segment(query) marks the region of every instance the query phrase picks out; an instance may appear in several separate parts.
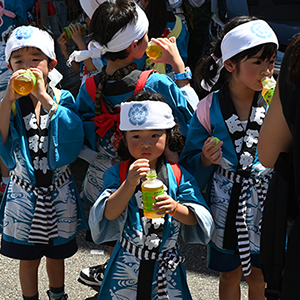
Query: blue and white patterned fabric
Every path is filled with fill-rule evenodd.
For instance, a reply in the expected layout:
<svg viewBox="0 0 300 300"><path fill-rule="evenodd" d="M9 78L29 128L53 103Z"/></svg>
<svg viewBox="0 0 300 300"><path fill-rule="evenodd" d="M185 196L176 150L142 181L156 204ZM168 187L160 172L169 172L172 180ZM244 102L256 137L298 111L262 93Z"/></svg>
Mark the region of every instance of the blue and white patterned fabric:
<svg viewBox="0 0 300 300"><path fill-rule="evenodd" d="M11 113L9 136L7 141L4 145L0 136L0 154L4 162L11 171L20 178L34 186L36 185L36 179L34 173L37 168L46 168L53 171L53 175L52 182L56 181L66 170L69 164L73 162L77 157L83 144L84 135L83 130L82 123L77 113L73 97L70 92L62 90L61 96L57 110L50 120L47 114L48 121L43 123L48 127L48 138L39 140L33 141L31 147L27 141L25 124L35 126L37 121L34 117L28 120L23 121L19 104L23 97L19 99L15 100L16 108L16 115ZM36 204L36 197L33 192L25 190L18 184L11 180L0 205L0 231L5 241L27 245L31 226ZM51 192L53 203L56 210L58 231L58 237L52 241L54 246L66 243L75 237L76 233L80 230L89 228L88 226L85 215L75 182L72 175L64 182L64 184ZM46 160L41 163L33 164L30 155L30 148L36 148L45 149L46 153Z"/></svg>
<svg viewBox="0 0 300 300"><path fill-rule="evenodd" d="M110 221L104 217L104 211L107 199L112 194L120 187L119 169L119 165L115 165L105 172L104 177L104 186L100 196L91 209L89 217L89 223L93 239L97 243L101 243L118 240L121 236L134 246L141 249L145 248L151 251L159 244L159 253L165 252L173 248L177 249L178 255L182 256L177 246L177 242L180 234L185 242L207 244L214 226L211 215L197 185L193 176L188 173L185 169L181 168L181 179L178 189L178 197L177 194L177 183L171 167L167 162L167 170L169 186L168 194L176 201L180 201L181 204L189 207L194 213L197 219L198 224L192 226L184 225L168 214L164 217L151 220L155 227L163 226L163 231L161 240L157 240L156 234L149 234L149 219L145 218L139 211L143 208L141 191L139 191L131 197L127 206L123 212L117 219ZM137 288L140 260L134 255L122 247L119 240L115 247L107 266L98 299L136 299ZM175 270L166 269L167 287L167 291L170 299L192 299L187 285L184 265L181 262ZM160 261L156 261L153 274L152 295L151 299L158 299L158 295L157 274Z"/></svg>
<svg viewBox="0 0 300 300"><path fill-rule="evenodd" d="M194 175L202 191L208 183L206 195L206 200L211 210L216 225L210 243L220 251L227 253L234 253L234 251L223 249L223 241L228 208L234 180L225 176L216 170L214 165L208 168L201 167L199 164L203 145L207 138L211 136L215 136L224 142L222 149L222 160L219 165L225 170L235 172L239 163L236 150L237 145L233 144L222 114L219 103L218 92L214 92L211 103L205 112L210 116L206 116L202 119L208 119L210 123L210 134L208 131L207 125L200 123L197 112L193 116L189 130L185 146L180 159L180 165L184 166L190 173ZM250 250L251 254L255 254L259 253L260 243L260 232L259 227L262 214L262 208L259 199L257 189L251 183L246 196L246 220L249 232ZM268 183L264 182L264 178L270 174L272 170L264 168L259 161L256 151L251 168L251 178L260 179L266 190L268 187ZM240 120L233 120L232 128L237 128L237 123ZM199 102L208 100L208 97ZM245 134L243 138L250 137ZM253 135L252 140L257 139ZM238 127L242 127L239 122Z"/></svg>
<svg viewBox="0 0 300 300"><path fill-rule="evenodd" d="M93 120L95 116L95 102L90 96L86 88L86 84L82 84L76 99L76 104L84 124L85 140L85 145L95 153L95 155L88 154L88 156L96 157L90 164L83 184L83 200L91 206L96 201L103 186L103 175L106 170L113 165L120 162L118 155L114 146L115 141L113 140L114 136L112 138L109 130L102 139L95 131L96 128ZM151 92L155 92L160 93L171 108L176 123L178 123L182 134L186 136L191 117L194 111L195 102L198 102L198 96L194 93L183 94L174 82L170 78L165 75L154 73L148 79L145 85L144 90ZM114 106L118 106L133 94L135 86L140 74L140 70L135 70L118 82L107 82L104 91L105 99ZM81 157L84 157L84 153L80 153ZM186 95L192 99L187 99L185 96Z"/></svg>

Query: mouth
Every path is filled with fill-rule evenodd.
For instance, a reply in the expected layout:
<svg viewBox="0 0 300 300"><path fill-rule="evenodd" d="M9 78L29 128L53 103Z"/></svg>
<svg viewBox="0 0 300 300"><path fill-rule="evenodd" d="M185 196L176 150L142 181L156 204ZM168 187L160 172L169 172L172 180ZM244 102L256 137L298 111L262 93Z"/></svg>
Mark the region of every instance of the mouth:
<svg viewBox="0 0 300 300"><path fill-rule="evenodd" d="M141 154L143 155L141 156L145 157L149 157L151 154L152 153L145 152Z"/></svg>

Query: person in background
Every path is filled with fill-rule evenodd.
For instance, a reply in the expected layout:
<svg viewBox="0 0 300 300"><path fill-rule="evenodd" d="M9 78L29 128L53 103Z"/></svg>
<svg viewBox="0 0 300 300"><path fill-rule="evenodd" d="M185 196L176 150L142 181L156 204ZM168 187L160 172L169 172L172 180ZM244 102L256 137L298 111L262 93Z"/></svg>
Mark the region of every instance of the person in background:
<svg viewBox="0 0 300 300"><path fill-rule="evenodd" d="M269 183L271 170L264 168L258 159L256 152L260 128L263 123L267 109L267 104L262 96L262 81L267 77L272 77L278 45L277 36L265 21L250 16L241 16L229 20L226 24L219 40L215 45L211 54L203 59L196 72L201 86L211 92L208 96L200 101L191 122L185 146L180 159L180 164L196 177L201 190L207 185L206 199L216 224L209 247L208 267L220 273L219 296L221 300L227 299L231 300L240 299L240 281L243 274L248 284L248 291L249 299L254 300L264 299L264 291L265 285L259 262L260 242L260 224L263 203Z"/></svg>
<svg viewBox="0 0 300 300"><path fill-rule="evenodd" d="M89 222L93 238L96 243L102 243L117 238L118 240L110 259L105 272L98 299L140 299L149 300L158 298L163 299L178 299L185 300L192 299L187 283L183 261L177 243L180 234L185 242L208 244L213 226L213 220L193 176L177 165L181 173L179 181L175 181L174 168L164 157L164 150L167 145L176 151L182 137L172 115L172 110L163 100L161 95L150 92L143 91L132 96L121 104L120 119L121 140L118 145L118 153L125 162L113 166L104 173L104 184L100 196L92 207L90 213ZM143 211L141 185L149 169L156 170L157 176L163 183L165 187L164 194L157 196L153 208L157 218L147 218ZM124 172L125 180L121 181ZM125 168L120 166L126 164Z"/></svg>
<svg viewBox="0 0 300 300"><path fill-rule="evenodd" d="M177 46L182 59L186 64L188 56L188 52L189 34L187 27L183 24L182 20L171 11L167 9L168 1L166 0L163 1L159 0L141 0L140 3L144 10L146 14L149 21L149 29L148 34L149 40L160 37L165 38L175 37ZM154 63L152 59L148 57L145 53L142 58L134 61L137 63L139 69L153 69L157 70L160 74L166 74L172 78L173 73L172 67L163 63Z"/></svg>
<svg viewBox="0 0 300 300"><path fill-rule="evenodd" d="M258 144L258 155L261 162L266 168L273 168L278 157L281 152L291 153L294 172L293 176L294 180L293 184L298 206L299 208L299 200L300 190L299 186L300 178L299 174L300 162L299 156L300 152L300 108L299 103L300 71L300 40L299 35L290 43L287 49L282 62L280 72L272 101L260 133ZM297 299L299 296L299 286L300 282L299 277L300 260L298 255L300 242L299 238L300 224L300 215L298 214L295 219L289 234L288 239L284 270L280 294L280 299L284 300L291 299Z"/></svg>
<svg viewBox="0 0 300 300"><path fill-rule="evenodd" d="M27 20L27 11L34 5L34 0L19 1L17 0L12 0L10 1L0 1L0 32L1 36L0 41L0 96L1 99L3 97L9 80L12 73L10 69L7 68L5 58L5 48L6 44L4 40L5 35L12 29L16 26L23 23ZM0 184L0 197L4 193L9 180L9 170L0 157L0 165L2 180Z"/></svg>
<svg viewBox="0 0 300 300"><path fill-rule="evenodd" d="M91 206L95 203L103 186L103 173L111 166L121 161L116 149L120 136L118 129L118 116L120 104L133 94L142 73L132 60L141 58L144 54L148 44L148 20L143 10L133 1L118 0L113 2L105 2L98 7L92 17L90 25L91 40L88 51L76 52L72 54L70 58L83 60L90 56L95 57L103 56L107 61L107 65L103 67L102 72L88 79L81 87L77 96L76 103L84 125L86 142L80 157L88 161L89 165L83 184L83 199ZM166 75L155 73L150 74L143 82L142 89L161 93L170 106L184 136L186 133L195 107L198 102L198 98L194 91L189 85L189 75L186 71L184 63L178 52L175 38L166 39L160 38L155 40L162 47L163 55L156 61L171 64L177 77L176 83ZM80 279L87 284L100 286L102 282L104 269L103 265L86 268L80 273ZM171 161L178 161L177 153L171 152L172 157Z"/></svg>
<svg viewBox="0 0 300 300"><path fill-rule="evenodd" d="M46 292L50 300L58 299L63 300L67 299L64 286L65 272L64 259L68 258L75 254L77 250L76 235L78 231L88 227L81 201L69 165L76 159L83 144L84 136L83 126L77 111L72 94L68 91L55 89L47 80L57 63L52 33L44 27L32 23L17 27L8 33L6 40L5 56L8 67L13 73L9 81L3 98L0 103L0 154L5 164L11 171L11 177L1 203L0 210L1 254L20 261L19 275L22 292L24 300L38 300L38 270L41 259L45 255L50 289ZM36 80L34 88L26 95L22 96L15 91L14 86L17 77L26 70L30 70Z"/></svg>
<svg viewBox="0 0 300 300"><path fill-rule="evenodd" d="M103 63L101 58L92 59L94 58L88 58L82 62L78 62L72 61L71 66L76 72L80 72L81 78L81 84L85 82L86 78L87 78L96 74L102 70ZM77 23L73 24L71 23L68 30L69 30L71 38L77 46L79 50L87 50L87 46L88 42L85 41L81 30L81 24ZM98 6L106 0L95 2L94 0L81 1L80 3L82 7L85 12L86 16L85 20L87 28L86 29L88 30L93 11L95 9L94 6ZM64 32L58 37L57 41L64 56L67 62L70 54L67 48L68 41L66 38L66 33Z"/></svg>

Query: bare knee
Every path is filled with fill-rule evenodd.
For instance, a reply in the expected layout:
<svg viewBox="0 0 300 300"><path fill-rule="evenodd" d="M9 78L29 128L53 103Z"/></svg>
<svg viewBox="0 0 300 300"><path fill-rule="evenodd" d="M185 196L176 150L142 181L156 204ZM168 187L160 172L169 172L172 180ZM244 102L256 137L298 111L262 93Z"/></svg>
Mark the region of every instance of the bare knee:
<svg viewBox="0 0 300 300"><path fill-rule="evenodd" d="M220 275L220 280L223 284L230 285L239 284L242 276L242 272L241 268L237 268L236 270L229 272L221 272Z"/></svg>
<svg viewBox="0 0 300 300"><path fill-rule="evenodd" d="M254 287L263 289L265 288L265 284L263 275L261 270L257 268L253 267L251 268L251 272L249 276L246 276L246 280L250 288L252 286Z"/></svg>

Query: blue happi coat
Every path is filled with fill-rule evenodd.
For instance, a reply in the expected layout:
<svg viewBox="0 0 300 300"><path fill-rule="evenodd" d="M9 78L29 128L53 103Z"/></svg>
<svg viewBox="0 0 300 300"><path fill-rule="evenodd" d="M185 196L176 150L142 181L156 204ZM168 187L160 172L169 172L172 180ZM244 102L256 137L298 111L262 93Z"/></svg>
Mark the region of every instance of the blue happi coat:
<svg viewBox="0 0 300 300"><path fill-rule="evenodd" d="M118 240L121 236L137 247L143 248L146 244L149 250L157 241L148 234L147 219L138 211L142 209L142 198L140 190L132 196L126 208L123 212L117 219L110 221L104 217L104 211L107 199L112 194L120 187L119 169L119 165L114 165L104 173L104 185L100 196L91 209L89 219L89 223L94 241L97 243ZM181 223L169 215L154 220L154 224L164 224L162 238L160 241L159 252L163 252L175 247L181 256L180 252L177 246L177 242L180 234L185 242L207 244L214 226L212 218L207 206L196 184L194 177L187 172L184 168L181 168L181 179L178 188L178 195L177 192L177 183L171 167L167 162L167 169L169 188L167 192L174 200L178 200L181 204L189 207L194 213L199 224L193 226L185 225ZM136 299L137 286L140 260L125 250L121 245L119 241L116 245L107 267L98 299ZM184 265L181 262L175 271L167 270L167 288L170 299L192 299L187 285ZM157 277L158 263L156 260L153 274L152 295L152 299L158 299L157 290Z"/></svg>
<svg viewBox="0 0 300 300"><path fill-rule="evenodd" d="M223 141L222 150L222 160L219 165L224 169L235 172L239 163L236 150L239 145L234 145L224 120L221 110L218 96L219 92L215 92L200 101L194 114L191 122L185 146L180 159L180 164L186 168L190 173L194 175L202 191L207 184L206 200L209 205L216 226L211 239L211 245L215 247L220 251L228 253L233 253L234 251L223 249L223 242L226 219L232 189L233 185L233 181L216 172L216 165L206 168L199 165L203 145L208 137L214 136ZM255 254L259 253L260 243L260 236L259 223L262 216L262 208L259 202L257 191L253 185L250 185L247 194L246 207L246 221L249 233L250 247L251 253ZM253 178L263 178L272 171L264 167L260 162L256 151L251 167L251 172L250 176ZM260 112L258 109L251 117L262 123L264 119L260 117ZM236 119L235 123L232 123L232 128L240 131L241 125L240 121ZM258 133L252 136L252 142L258 143ZM268 189L268 184L266 181L264 188ZM244 130L243 140L247 134Z"/></svg>
<svg viewBox="0 0 300 300"><path fill-rule="evenodd" d="M114 135L111 135L111 129L106 133L102 139L95 131L96 127L93 121L95 114L95 102L91 97L85 83L80 88L76 101L76 104L84 125L85 139L85 146L80 157L86 160L90 163L83 185L83 199L91 206L96 200L103 185L103 175L106 170L113 165L120 162L119 157L116 152ZM183 135L187 134L189 124L195 108L198 102L198 98L192 87L186 87L179 89L175 83L167 76L162 74L154 73L148 79L144 87L145 91L160 93L164 99L172 109L175 120L180 126L180 130ZM107 82L104 91L104 96L107 101L114 106L117 107L129 97L133 94L136 84L141 72L140 70L135 70L117 82Z"/></svg>
<svg viewBox="0 0 300 300"><path fill-rule="evenodd" d="M82 123L76 109L75 105L74 98L70 92L62 90L57 110L50 120L47 113L43 119L48 123L48 140L40 140L39 147L45 148L47 155L47 164L49 169L53 171L53 183L77 157L82 147L84 135ZM0 210L0 231L5 241L27 245L36 202L36 196L31 192L27 191L17 184L12 181L10 181L1 203ZM37 166L32 162L30 154L29 147L35 147L35 144L29 145L24 124L33 126L37 123L35 118L23 121L19 103L23 98L15 99L15 105L11 114L8 140L4 145L0 135L0 154L3 161L10 170L20 178L35 186L36 181L34 171ZM53 246L63 244L74 238L77 232L88 227L81 201L72 174L65 183L60 187L52 192L52 197L57 216L58 234L58 238L53 240ZM48 167L44 164L39 167Z"/></svg>

